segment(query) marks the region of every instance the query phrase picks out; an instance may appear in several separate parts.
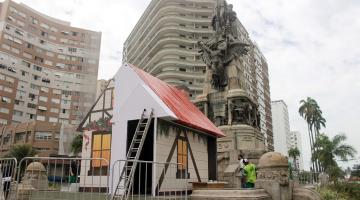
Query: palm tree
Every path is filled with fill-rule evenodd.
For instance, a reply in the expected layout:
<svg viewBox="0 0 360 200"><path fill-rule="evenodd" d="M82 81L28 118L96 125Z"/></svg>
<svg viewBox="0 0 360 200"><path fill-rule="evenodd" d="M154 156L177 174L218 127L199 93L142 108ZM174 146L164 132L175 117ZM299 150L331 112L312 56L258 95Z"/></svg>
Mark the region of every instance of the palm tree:
<svg viewBox="0 0 360 200"><path fill-rule="evenodd" d="M350 158L354 158L356 152L355 148L347 144L344 144L344 141L348 138L343 134L339 134L330 139L329 137L323 134L320 134L314 145L315 149L315 150L312 155L312 160L318 160L321 164L324 169L329 175L334 174L334 170L334 169L338 167L336 160L338 158L344 161L346 161Z"/></svg>
<svg viewBox="0 0 360 200"><path fill-rule="evenodd" d="M296 147L294 148L290 148L288 151L289 157L292 157L293 159L293 160L295 171L297 171L296 160L297 157L300 156L300 152L298 148Z"/></svg>
<svg viewBox="0 0 360 200"><path fill-rule="evenodd" d="M74 137L71 143L71 151L74 155L78 155L82 150L83 141L83 137L82 135L78 135Z"/></svg>
<svg viewBox="0 0 360 200"><path fill-rule="evenodd" d="M326 121L322 116L322 112L319 108L317 111L313 113L312 119L312 123L313 129L315 132L315 137L317 137L320 133L319 134L321 127L326 127Z"/></svg>
<svg viewBox="0 0 360 200"><path fill-rule="evenodd" d="M308 127L309 137L311 149L312 154L314 151L314 144L316 139L319 134L321 127L325 127L326 120L322 117L322 112L317 102L313 98L309 97L308 96L306 100L301 100L300 102L301 106L299 108L299 112L300 116L304 118L306 120ZM313 168L317 171L319 171L319 167L317 161L315 161L317 160L313 161ZM314 138L314 134L315 132L315 136Z"/></svg>
<svg viewBox="0 0 360 200"><path fill-rule="evenodd" d="M19 163L23 158L28 157L32 157L36 155L37 153L32 147L30 144L23 144L19 145L12 146L9 152L6 156L7 157L9 157L16 158L16 159Z"/></svg>

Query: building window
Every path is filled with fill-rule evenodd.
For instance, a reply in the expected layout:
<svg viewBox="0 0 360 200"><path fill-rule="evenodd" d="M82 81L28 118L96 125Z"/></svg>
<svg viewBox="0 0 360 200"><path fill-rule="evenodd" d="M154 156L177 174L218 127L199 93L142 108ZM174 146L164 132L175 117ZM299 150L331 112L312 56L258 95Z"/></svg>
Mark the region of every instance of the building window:
<svg viewBox="0 0 360 200"><path fill-rule="evenodd" d="M106 159L104 160L110 161L111 143L111 134L106 132L101 132L99 133L93 133L92 150L92 158L99 159ZM92 160L92 168L96 168L94 174L100 175L100 174L95 172L98 170L102 170L101 175L105 175L107 172L108 162L105 162L101 160Z"/></svg>
<svg viewBox="0 0 360 200"><path fill-rule="evenodd" d="M51 102L56 104L60 104L60 99L53 98L52 97Z"/></svg>
<svg viewBox="0 0 360 200"><path fill-rule="evenodd" d="M29 119L34 119L35 118L35 114L33 114L27 113L28 120Z"/></svg>
<svg viewBox="0 0 360 200"><path fill-rule="evenodd" d="M69 47L68 50L70 52L76 52L77 50L77 48Z"/></svg>
<svg viewBox="0 0 360 200"><path fill-rule="evenodd" d="M30 21L34 24L38 24L38 20L36 18L32 17L31 16Z"/></svg>
<svg viewBox="0 0 360 200"><path fill-rule="evenodd" d="M49 122L53 122L57 123L58 122L58 118L54 117L49 117Z"/></svg>
<svg viewBox="0 0 360 200"><path fill-rule="evenodd" d="M44 62L44 59L40 57L36 56L35 57L35 61L42 63Z"/></svg>
<svg viewBox="0 0 360 200"><path fill-rule="evenodd" d="M9 134L5 136L3 142L4 145L9 143L11 140L11 134L10 136Z"/></svg>
<svg viewBox="0 0 360 200"><path fill-rule="evenodd" d="M43 31L41 31L41 35L45 37L48 37L48 33Z"/></svg>
<svg viewBox="0 0 360 200"><path fill-rule="evenodd" d="M0 124L3 125L7 125L7 120L5 119L0 118ZM5 139L5 138L4 137L4 139Z"/></svg>
<svg viewBox="0 0 360 200"><path fill-rule="evenodd" d="M30 108L35 109L36 108L36 104L30 103L28 103L27 107ZM34 118L29 118L32 119Z"/></svg>
<svg viewBox="0 0 360 200"><path fill-rule="evenodd" d="M22 111L14 110L13 111L13 116L17 116L22 117L23 116L23 112Z"/></svg>
<svg viewBox="0 0 360 200"><path fill-rule="evenodd" d="M36 132L35 135L35 140L51 140L52 138L52 133L50 132Z"/></svg>
<svg viewBox="0 0 360 200"><path fill-rule="evenodd" d="M0 113L9 114L9 109L5 108L0 108Z"/></svg>
<svg viewBox="0 0 360 200"><path fill-rule="evenodd" d="M16 133L15 136L15 143L17 143L23 141L24 141L25 135L25 133Z"/></svg>
<svg viewBox="0 0 360 200"><path fill-rule="evenodd" d="M45 116L42 116L38 115L36 119L36 120L41 121L45 121Z"/></svg>
<svg viewBox="0 0 360 200"><path fill-rule="evenodd" d="M59 113L59 109L55 108L51 108L50 111L50 112L55 113Z"/></svg>
<svg viewBox="0 0 360 200"><path fill-rule="evenodd" d="M179 179L186 178L186 175L189 176L189 173L187 173L188 165L188 145L184 137L179 137L177 141L177 163L180 165L177 165L177 170L176 177Z"/></svg>
<svg viewBox="0 0 360 200"><path fill-rule="evenodd" d="M46 102L48 101L48 98L43 96L39 96L39 101Z"/></svg>
<svg viewBox="0 0 360 200"><path fill-rule="evenodd" d="M38 71L42 71L42 67L35 65L34 64L33 69Z"/></svg>
<svg viewBox="0 0 360 200"><path fill-rule="evenodd" d="M5 86L3 90L6 92L11 93L13 92L13 89Z"/></svg>

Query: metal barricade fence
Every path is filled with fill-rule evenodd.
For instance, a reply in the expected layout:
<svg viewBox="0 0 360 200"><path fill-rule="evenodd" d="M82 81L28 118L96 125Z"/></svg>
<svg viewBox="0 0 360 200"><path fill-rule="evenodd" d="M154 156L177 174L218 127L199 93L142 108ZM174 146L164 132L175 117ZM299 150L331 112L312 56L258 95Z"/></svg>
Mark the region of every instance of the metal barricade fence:
<svg viewBox="0 0 360 200"><path fill-rule="evenodd" d="M183 165L176 163L168 163L148 161L134 160L116 160L113 164L111 170L111 179L110 190L113 195L117 187L124 184L124 181L119 183L119 177L122 171L124 166L129 165L137 164L136 170L134 176L134 181L130 189L130 194L128 198L130 200L162 199L188 199L188 190L189 188L188 177L189 179L187 169L183 167ZM114 199L121 199L121 194L125 191L121 190L120 195L116 194Z"/></svg>
<svg viewBox="0 0 360 200"><path fill-rule="evenodd" d="M294 180L298 182L301 185L317 185L319 182L319 173L315 172L301 172L299 173L294 173Z"/></svg>
<svg viewBox="0 0 360 200"><path fill-rule="evenodd" d="M0 198L1 200L6 199L7 199L10 194L11 185L16 178L16 174L17 160L14 158L1 158L0 161Z"/></svg>
<svg viewBox="0 0 360 200"><path fill-rule="evenodd" d="M60 199L70 199L102 200L107 198L109 193L109 163L107 160L99 158L72 158L50 157L28 157L20 160L17 170L16 184L13 184L10 195L8 199L14 200L17 199L32 199L37 200Z"/></svg>

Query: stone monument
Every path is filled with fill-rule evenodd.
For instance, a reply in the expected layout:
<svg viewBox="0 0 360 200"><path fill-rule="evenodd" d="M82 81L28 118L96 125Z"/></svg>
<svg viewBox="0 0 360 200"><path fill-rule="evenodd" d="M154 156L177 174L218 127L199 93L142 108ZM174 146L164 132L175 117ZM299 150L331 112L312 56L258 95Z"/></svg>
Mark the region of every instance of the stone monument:
<svg viewBox="0 0 360 200"><path fill-rule="evenodd" d="M48 188L48 181L47 177L46 170L43 164L39 162L32 162L27 166L23 179L22 183L26 185L31 185L34 189L39 190L47 190Z"/></svg>
<svg viewBox="0 0 360 200"><path fill-rule="evenodd" d="M48 181L47 177L46 170L43 164L39 162L32 162L26 167L24 175L22 178L22 182L17 185L19 186L14 186L17 184L12 184L12 186L11 190L12 190L10 199L22 200L26 200L31 199L32 193L36 191L41 191L48 190Z"/></svg>
<svg viewBox="0 0 360 200"><path fill-rule="evenodd" d="M311 187L296 185L293 181L289 180L288 167L288 158L277 152L268 152L260 157L258 164L258 174L254 189L244 189L236 188L228 189L214 188L208 189L200 188L194 188L192 192L191 199L196 200L228 199L237 200L250 200L248 199L257 200L320 200L321 198L317 192Z"/></svg>
<svg viewBox="0 0 360 200"><path fill-rule="evenodd" d="M216 12L213 18L212 25L214 31L214 35L209 41L199 41L198 43L203 61L207 65L204 89L202 95L198 96L195 102L199 109L225 133L226 137L218 140L218 179L228 181L230 187L240 187L240 178L233 178L237 173L239 162L237 158L240 153L246 158L255 163L265 151L264 137L260 130L260 117L257 104L252 100L246 91L244 85L244 66L239 58L247 54L249 45L243 42L238 38L237 27L237 18L231 4L227 4L226 1L219 0L216 8Z"/></svg>

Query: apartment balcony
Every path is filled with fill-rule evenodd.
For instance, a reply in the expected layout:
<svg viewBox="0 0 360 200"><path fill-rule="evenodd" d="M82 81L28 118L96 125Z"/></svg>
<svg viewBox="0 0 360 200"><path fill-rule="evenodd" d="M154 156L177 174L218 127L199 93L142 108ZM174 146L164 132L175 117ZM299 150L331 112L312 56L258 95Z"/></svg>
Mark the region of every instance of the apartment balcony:
<svg viewBox="0 0 360 200"><path fill-rule="evenodd" d="M136 37L140 36L138 34L143 32L154 24L154 22L158 21L160 17L163 17L165 13L170 12L182 13L187 14L194 14L194 13L202 15L208 15L212 16L213 10L213 8L207 8L191 7L187 6L171 5L167 4L167 1L158 1L155 5L150 8L150 5L148 8L140 19L138 23L133 30L127 40L127 41L131 42L131 40L136 40ZM208 3L212 5L216 5L214 4L217 2L209 0L211 1L203 1L200 3ZM199 3L198 1L194 1L194 3ZM209 21L211 20L210 18Z"/></svg>
<svg viewBox="0 0 360 200"><path fill-rule="evenodd" d="M165 71L161 72L155 76L162 80L170 78L182 79L191 80L198 79L202 79L204 78L204 74L203 73L199 73L188 71L190 72L177 71L174 70L170 71Z"/></svg>
<svg viewBox="0 0 360 200"><path fill-rule="evenodd" d="M132 62L136 65L144 69L148 69L152 71L153 71L155 65L158 65L165 56L170 56L175 58L170 58L168 59L172 59L180 64L183 63L185 64L190 62L196 66L202 66L206 65L201 63L203 62L199 60L195 60L194 55L195 57L194 52L196 51L190 51L185 49L173 47L168 47L156 52L156 54L152 57L147 62L143 64L135 62ZM185 59L180 59L180 56L181 57L185 57ZM179 59L177 62L176 59Z"/></svg>
<svg viewBox="0 0 360 200"><path fill-rule="evenodd" d="M171 25L163 27L163 24L166 23L165 20L164 22L160 22L154 25L155 26L151 29L154 30L149 32L143 33L147 35L142 36L135 41L135 43L129 43L128 47L129 46L133 46L127 49L127 54L130 55L138 55L141 53L137 51L142 50L148 46L148 44L154 43L154 41L157 41L160 36L165 34L168 33L173 33L182 34L186 35L190 33L193 34L210 35L214 32L213 31L210 27L206 29L192 27L186 26L185 27L176 25ZM149 39L144 39L146 38L151 38ZM168 20L172 20L170 19L165 19Z"/></svg>

